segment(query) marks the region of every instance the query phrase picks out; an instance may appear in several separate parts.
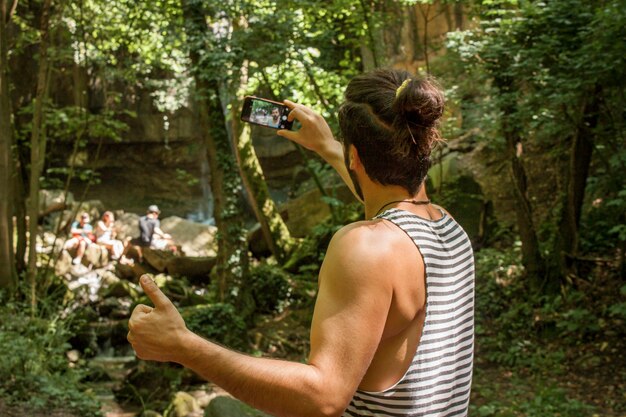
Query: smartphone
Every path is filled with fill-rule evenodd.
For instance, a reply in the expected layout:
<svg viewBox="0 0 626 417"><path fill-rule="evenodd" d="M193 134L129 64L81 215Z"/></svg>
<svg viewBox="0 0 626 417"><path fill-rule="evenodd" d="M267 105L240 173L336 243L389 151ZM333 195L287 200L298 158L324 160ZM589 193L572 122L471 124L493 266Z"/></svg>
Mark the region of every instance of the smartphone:
<svg viewBox="0 0 626 417"><path fill-rule="evenodd" d="M287 120L290 109L282 103L266 99L253 96L245 96L241 116L241 120L258 125L278 129L284 129L291 130L293 123Z"/></svg>

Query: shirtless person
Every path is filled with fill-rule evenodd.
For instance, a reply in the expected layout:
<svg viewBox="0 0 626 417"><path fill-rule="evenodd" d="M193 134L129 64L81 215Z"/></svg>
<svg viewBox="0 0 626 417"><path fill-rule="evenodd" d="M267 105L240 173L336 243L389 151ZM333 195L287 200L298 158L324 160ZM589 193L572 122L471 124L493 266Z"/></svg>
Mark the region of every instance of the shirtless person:
<svg viewBox="0 0 626 417"><path fill-rule="evenodd" d="M146 275L140 283L156 307L138 305L130 318L128 338L140 359L179 362L250 405L276 416L467 416L472 373L473 350L474 278L473 254L467 235L445 211L429 202L423 183L430 163L429 156L433 145L439 138L437 124L443 113L443 95L434 83L397 70L379 70L355 78L349 83L339 115L342 143L336 142L323 118L306 107L286 101L291 110L289 118L299 120L303 126L298 132L278 131L281 135L316 152L334 167L364 202L367 220L350 224L336 233L329 246L319 276L319 288L311 329L311 349L307 364L247 356L217 345L190 332L172 303Z"/></svg>

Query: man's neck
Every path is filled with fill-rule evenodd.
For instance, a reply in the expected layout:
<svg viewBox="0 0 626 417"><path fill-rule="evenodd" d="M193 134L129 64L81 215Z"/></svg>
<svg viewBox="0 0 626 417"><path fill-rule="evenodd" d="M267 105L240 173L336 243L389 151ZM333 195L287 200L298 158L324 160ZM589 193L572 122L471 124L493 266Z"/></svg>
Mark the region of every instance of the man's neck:
<svg viewBox="0 0 626 417"><path fill-rule="evenodd" d="M399 201L408 200L415 200L420 201L428 199L425 189L426 188L422 186L416 194L412 195L405 189L399 186L383 186L376 184L371 185L367 190L363 189L365 206L365 218L370 219L381 213L381 209L386 209L397 206Z"/></svg>

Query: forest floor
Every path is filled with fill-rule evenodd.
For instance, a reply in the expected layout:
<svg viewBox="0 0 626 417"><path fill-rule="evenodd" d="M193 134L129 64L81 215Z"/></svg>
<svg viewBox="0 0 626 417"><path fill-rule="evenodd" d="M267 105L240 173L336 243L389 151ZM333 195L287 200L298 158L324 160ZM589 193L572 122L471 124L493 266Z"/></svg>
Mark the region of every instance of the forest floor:
<svg viewBox="0 0 626 417"><path fill-rule="evenodd" d="M626 417L626 339L621 336L624 330L603 324L605 330L578 334L571 331L568 337L560 337L558 333L537 338L520 347L522 353L514 356L517 363L508 363L511 352L497 352L493 343L498 334L492 329L492 323L477 315L477 326L474 373L469 417ZM309 333L312 305L305 305L298 309L288 308L279 316L265 316L249 334L254 354L303 362L309 349ZM615 302L615 293L620 291L621 280L614 280L615 276L609 276L587 289L587 295L595 306L587 305L592 311L597 311L599 306L608 306ZM62 409L38 411L18 406L9 406L0 397L0 417L85 417L71 411ZM136 410L119 407L113 402L103 405L102 411L106 417L133 417L138 415ZM504 348L521 344L524 339L510 340L505 336ZM526 328L530 325L513 315L517 321L509 324ZM577 326L587 325L588 319L575 321ZM490 329L491 334L487 334L486 329Z"/></svg>
<svg viewBox="0 0 626 417"><path fill-rule="evenodd" d="M500 364L495 364L483 359L477 354L474 373L471 404L475 411L469 416L492 416L496 417L531 416L559 416L626 417L626 345L613 352L600 351L593 346L584 346L571 347L571 356L562 363L556 363L540 371L510 367Z"/></svg>
<svg viewBox="0 0 626 417"><path fill-rule="evenodd" d="M616 340L569 346L559 345L559 341L552 341L549 349L555 351L560 350L566 353L560 363L545 362L546 366L540 371L503 365L490 362L481 355L481 340L478 336L470 416L518 417L525 416L569 416L626 417L626 341ZM272 356L299 361L303 360L302 352L308 351L308 317L310 310L287 311L280 316L267 321L256 329L256 347L266 351ZM67 410L53 410L37 411L6 405L0 398L0 417L83 417ZM108 406L104 411L107 417L134 417L136 413ZM580 408L578 403L585 404L592 407ZM584 414L578 414L578 410L585 410Z"/></svg>

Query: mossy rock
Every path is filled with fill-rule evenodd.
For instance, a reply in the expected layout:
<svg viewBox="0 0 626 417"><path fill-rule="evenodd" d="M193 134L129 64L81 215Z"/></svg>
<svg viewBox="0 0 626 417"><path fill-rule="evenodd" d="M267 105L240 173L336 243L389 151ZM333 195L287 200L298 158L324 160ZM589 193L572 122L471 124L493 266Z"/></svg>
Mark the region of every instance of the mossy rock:
<svg viewBox="0 0 626 417"><path fill-rule="evenodd" d="M208 406L205 410L204 417L270 417L270 416L243 403L234 398L227 396L218 396L210 402Z"/></svg>

